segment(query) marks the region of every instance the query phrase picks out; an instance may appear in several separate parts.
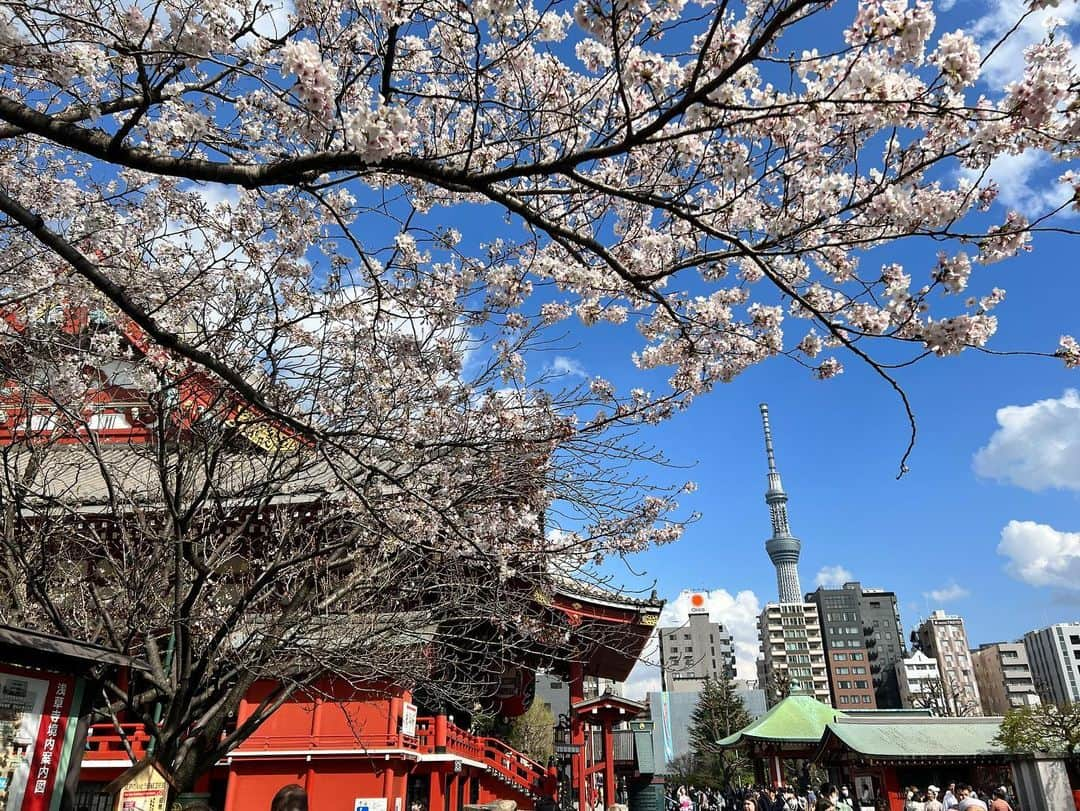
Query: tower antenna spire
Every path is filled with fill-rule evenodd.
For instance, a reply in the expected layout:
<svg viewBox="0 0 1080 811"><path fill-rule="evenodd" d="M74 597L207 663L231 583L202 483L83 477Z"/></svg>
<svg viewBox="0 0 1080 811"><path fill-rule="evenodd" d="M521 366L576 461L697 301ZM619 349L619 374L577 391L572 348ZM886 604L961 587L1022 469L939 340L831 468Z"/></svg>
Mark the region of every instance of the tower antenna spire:
<svg viewBox="0 0 1080 811"><path fill-rule="evenodd" d="M776 569L779 601L783 603L801 603L803 600L797 565L801 549L801 542L791 534L788 518L787 503L788 499L776 463L767 403L762 403L759 407L762 418L768 467L768 488L765 496L770 512L772 535L766 542L766 550Z"/></svg>
<svg viewBox="0 0 1080 811"><path fill-rule="evenodd" d="M770 425L768 406L765 402L759 405L760 412L761 412L765 441L765 445L769 469L770 474L777 472L774 453L773 442Z"/></svg>

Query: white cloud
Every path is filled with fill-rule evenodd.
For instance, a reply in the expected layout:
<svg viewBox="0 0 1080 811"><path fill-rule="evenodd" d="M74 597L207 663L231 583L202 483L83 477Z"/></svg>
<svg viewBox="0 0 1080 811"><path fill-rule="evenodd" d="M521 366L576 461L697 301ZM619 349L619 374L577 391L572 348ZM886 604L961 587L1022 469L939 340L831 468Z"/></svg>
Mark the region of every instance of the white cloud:
<svg viewBox="0 0 1080 811"><path fill-rule="evenodd" d="M847 569L839 564L835 566L824 566L818 572L815 578L815 585L819 587L823 586L829 588L841 586L846 582L850 582L854 580L853 574Z"/></svg>
<svg viewBox="0 0 1080 811"><path fill-rule="evenodd" d="M757 618L761 610L761 602L752 590L743 590L734 595L724 589L717 589L706 592L686 590L665 605L658 626L663 627L679 626L687 622L689 616L691 595L697 593L705 594L707 607L712 621L722 623L733 635L735 648L737 677L741 679L757 679L755 662L758 653ZM642 657L627 680L624 691L627 698L643 700L647 692L659 690L661 685L658 646L654 634Z"/></svg>
<svg viewBox="0 0 1080 811"><path fill-rule="evenodd" d="M1073 195L1073 189L1069 184L1057 182L1065 167L1041 150L1028 149L1018 155L1001 155L990 163L982 180L993 180L999 187L997 201L1008 208L1019 211L1030 218L1035 218L1046 214L1069 202ZM979 180L980 174L966 169L962 174L972 180ZM1075 211L1067 207L1059 216L1075 216Z"/></svg>
<svg viewBox="0 0 1080 811"><path fill-rule="evenodd" d="M997 552L1007 558L1006 571L1017 579L1035 586L1053 586L1080 591L1080 532L1062 532L1048 525L1034 522L1012 520L1003 528Z"/></svg>
<svg viewBox="0 0 1080 811"><path fill-rule="evenodd" d="M586 378L588 374L584 367L579 362L572 358L561 355L556 355L548 366L549 371L556 375Z"/></svg>
<svg viewBox="0 0 1080 811"><path fill-rule="evenodd" d="M1047 21L1059 19L1067 30L1080 22L1080 3L1062 3L1056 8L1047 7L1028 14L1021 25L1003 42L998 45L984 66L982 79L996 91L1008 83L1020 79L1023 74L1025 50L1045 37L1047 32ZM978 42L985 54L998 43L1029 10L1028 0L991 0L987 5L987 14L969 24L968 29Z"/></svg>
<svg viewBox="0 0 1080 811"><path fill-rule="evenodd" d="M1060 20L1075 41L1075 28L1080 22L1080 3L1062 3L1058 8L1045 8L1028 14L1029 0L991 0L983 16L971 22L966 28L979 44L984 55L992 53L983 67L982 80L996 93L1009 83L1021 80L1024 68L1024 51L1046 37L1048 20ZM1064 167L1053 162L1045 153L1029 150L1019 155L1003 156L991 163L988 174L1000 187L999 200L1005 206L1018 210L1031 217L1047 213L1068 200L1072 195L1057 179ZM1073 58L1080 56L1080 47L1073 47ZM1063 211L1062 215L1075 216L1071 208ZM1010 34L1011 29L1023 17L1023 22Z"/></svg>
<svg viewBox="0 0 1080 811"><path fill-rule="evenodd" d="M952 580L949 584L939 589L936 589L923 593L926 598L936 603L941 603L953 601L964 598L970 595L970 591Z"/></svg>
<svg viewBox="0 0 1080 811"><path fill-rule="evenodd" d="M973 467L977 475L1013 484L1034 491L1051 488L1080 491L1080 393L1070 388L1060 398L1043 400L1027 405L1011 405L996 411L997 429L986 446L975 453Z"/></svg>

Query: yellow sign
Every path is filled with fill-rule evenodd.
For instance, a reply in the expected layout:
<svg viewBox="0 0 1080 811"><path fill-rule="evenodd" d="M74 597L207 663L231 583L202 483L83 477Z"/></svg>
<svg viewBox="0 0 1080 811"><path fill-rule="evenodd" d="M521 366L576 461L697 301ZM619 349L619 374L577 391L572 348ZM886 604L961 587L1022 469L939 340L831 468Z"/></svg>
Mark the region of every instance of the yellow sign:
<svg viewBox="0 0 1080 811"><path fill-rule="evenodd" d="M117 794L114 811L166 811L169 786L163 774L152 764L147 763L133 775Z"/></svg>

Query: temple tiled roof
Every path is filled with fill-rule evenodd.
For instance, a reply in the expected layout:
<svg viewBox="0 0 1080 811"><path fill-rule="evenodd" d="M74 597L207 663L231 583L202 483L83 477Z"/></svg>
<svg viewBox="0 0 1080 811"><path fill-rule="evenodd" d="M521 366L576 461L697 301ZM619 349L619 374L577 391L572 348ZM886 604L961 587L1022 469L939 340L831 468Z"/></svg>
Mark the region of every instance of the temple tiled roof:
<svg viewBox="0 0 1080 811"><path fill-rule="evenodd" d="M994 739L1000 728L1001 718L905 718L901 721L886 722L847 718L827 725L822 745L838 744L856 754L875 759L986 758L1004 757L1008 754Z"/></svg>
<svg viewBox="0 0 1080 811"><path fill-rule="evenodd" d="M595 583L568 576L560 576L558 580L557 590L567 596L575 596L589 600L615 604L622 606L659 610L664 606L665 601L656 597L655 592L647 598L634 597L631 593L605 588Z"/></svg>
<svg viewBox="0 0 1080 811"><path fill-rule="evenodd" d="M741 730L719 741L721 747L734 747L746 742L756 741L783 744L815 744L819 742L827 726L845 714L809 696L791 696L781 701L766 713L755 720Z"/></svg>

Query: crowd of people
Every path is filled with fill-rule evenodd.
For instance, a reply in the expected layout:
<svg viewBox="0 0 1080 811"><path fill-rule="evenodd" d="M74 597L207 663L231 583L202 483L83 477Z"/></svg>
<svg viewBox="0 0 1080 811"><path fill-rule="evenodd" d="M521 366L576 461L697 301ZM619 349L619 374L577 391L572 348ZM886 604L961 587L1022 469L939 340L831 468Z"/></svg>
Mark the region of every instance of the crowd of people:
<svg viewBox="0 0 1080 811"><path fill-rule="evenodd" d="M760 786L719 790L680 786L674 797L669 797L669 811L858 811L863 808L888 809L885 798L866 796L856 799L848 787L825 783L817 789L797 790L787 785L776 788ZM943 792L936 785L928 785L925 790L913 785L906 789L905 811L1019 811L1010 804L1007 790L1002 786L981 794L968 784L949 783Z"/></svg>
<svg viewBox="0 0 1080 811"><path fill-rule="evenodd" d="M999 787L981 795L976 789L967 784L949 783L943 794L937 786L929 785L924 792L917 786L907 787L906 795L905 811L990 811L1015 811L1009 801L1008 793L1005 787Z"/></svg>

